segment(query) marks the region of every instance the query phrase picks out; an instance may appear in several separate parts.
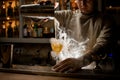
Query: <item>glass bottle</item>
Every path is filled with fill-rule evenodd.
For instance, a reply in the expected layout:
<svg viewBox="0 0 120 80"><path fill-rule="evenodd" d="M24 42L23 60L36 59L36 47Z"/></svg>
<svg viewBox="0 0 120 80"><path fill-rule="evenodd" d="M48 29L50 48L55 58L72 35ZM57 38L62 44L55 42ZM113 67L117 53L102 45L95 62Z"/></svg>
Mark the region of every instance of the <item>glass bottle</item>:
<svg viewBox="0 0 120 80"><path fill-rule="evenodd" d="M19 9L18 11L19 6L18 8L18 2L15 3L14 11L14 15L16 18L19 14Z"/></svg>
<svg viewBox="0 0 120 80"><path fill-rule="evenodd" d="M41 38L43 37L43 28L41 24L39 24L38 27L38 37Z"/></svg>
<svg viewBox="0 0 120 80"><path fill-rule="evenodd" d="M3 3L1 10L0 16L2 17L6 17L6 8L4 0Z"/></svg>
<svg viewBox="0 0 120 80"><path fill-rule="evenodd" d="M28 37L27 26L27 24L24 24L23 29L23 36L24 38Z"/></svg>
<svg viewBox="0 0 120 80"><path fill-rule="evenodd" d="M9 17L13 17L13 13L12 2L8 2L9 4L7 8L7 16Z"/></svg>
<svg viewBox="0 0 120 80"><path fill-rule="evenodd" d="M43 37L45 38L49 38L50 37L50 33L49 28L45 26L43 29Z"/></svg>
<svg viewBox="0 0 120 80"><path fill-rule="evenodd" d="M15 24L14 29L14 35L13 33L14 37L19 37L19 29L17 24Z"/></svg>
<svg viewBox="0 0 120 80"><path fill-rule="evenodd" d="M38 24L36 23L34 23L33 30L33 36L34 38L38 36Z"/></svg>
<svg viewBox="0 0 120 80"><path fill-rule="evenodd" d="M12 22L9 22L7 33L8 37L13 37L13 33Z"/></svg>
<svg viewBox="0 0 120 80"><path fill-rule="evenodd" d="M1 37L6 37L6 28L4 24L3 25L1 31Z"/></svg>
<svg viewBox="0 0 120 80"><path fill-rule="evenodd" d="M50 37L55 37L55 31L54 27L51 27L50 30Z"/></svg>

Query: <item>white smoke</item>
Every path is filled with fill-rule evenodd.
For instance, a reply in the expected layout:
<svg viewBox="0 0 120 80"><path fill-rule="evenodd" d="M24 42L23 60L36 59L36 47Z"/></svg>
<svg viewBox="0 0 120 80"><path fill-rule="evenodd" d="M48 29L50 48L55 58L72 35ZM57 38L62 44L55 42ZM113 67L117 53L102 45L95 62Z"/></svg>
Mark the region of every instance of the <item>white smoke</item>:
<svg viewBox="0 0 120 80"><path fill-rule="evenodd" d="M59 55L56 55L52 50L51 55L51 56L55 57L56 61L57 62L61 61L67 58L76 58L80 57L84 55L86 50L86 45L89 40L89 39L84 40L86 41L80 42L77 41L71 37L70 38L70 34L69 36L64 28L60 28L60 26L59 22L55 19L55 28L57 31L56 37L58 41L60 41L63 45L63 47ZM94 69L96 65L96 64L97 63L93 62L89 65L81 68L84 69Z"/></svg>
<svg viewBox="0 0 120 80"><path fill-rule="evenodd" d="M68 58L77 58L82 56L82 54L83 56L86 49L86 43L90 40L88 39L87 39L83 42L79 42L74 39L71 37L70 38L70 34L69 36L64 28L60 28L60 26L59 22L55 19L55 27L57 31L57 35L56 36L58 40L62 42L63 46L63 48L60 53L59 56L58 55L60 61L65 59Z"/></svg>

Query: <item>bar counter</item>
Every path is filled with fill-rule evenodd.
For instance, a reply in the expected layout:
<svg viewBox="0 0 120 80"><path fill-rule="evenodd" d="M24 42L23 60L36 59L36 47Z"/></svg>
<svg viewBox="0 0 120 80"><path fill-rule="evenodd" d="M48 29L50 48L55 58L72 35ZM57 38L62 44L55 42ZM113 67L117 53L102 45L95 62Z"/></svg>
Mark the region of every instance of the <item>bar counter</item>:
<svg viewBox="0 0 120 80"><path fill-rule="evenodd" d="M82 79L89 80L96 80L101 79L99 80L106 79L108 80L109 78L110 80L117 79L119 80L120 78L120 73L118 72L108 71L92 70L82 70L78 72L74 73L65 73L55 72L51 70L51 66L41 66L33 65L35 66L21 65L13 65L12 68L0 68L0 72L11 73L24 74L29 75L27 74L32 75L37 75L47 77L49 76L53 78L57 77L61 80L63 78L68 78L70 80L79 80L77 79L84 80ZM47 78L46 80L48 80Z"/></svg>

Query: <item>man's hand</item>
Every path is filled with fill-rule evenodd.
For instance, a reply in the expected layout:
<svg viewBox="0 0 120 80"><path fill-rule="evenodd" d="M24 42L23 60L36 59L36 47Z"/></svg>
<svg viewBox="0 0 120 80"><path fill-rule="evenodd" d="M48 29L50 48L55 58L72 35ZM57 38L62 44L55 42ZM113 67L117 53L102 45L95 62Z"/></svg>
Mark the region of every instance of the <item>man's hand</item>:
<svg viewBox="0 0 120 80"><path fill-rule="evenodd" d="M74 72L81 69L81 66L84 64L82 64L80 59L72 58L68 58L58 63L54 66L53 66L52 70L58 72Z"/></svg>
<svg viewBox="0 0 120 80"><path fill-rule="evenodd" d="M60 62L59 62L54 66L53 66L52 70L58 72L77 72L78 71L83 67L90 65L93 61L91 54L88 54L84 55L78 58L68 58Z"/></svg>

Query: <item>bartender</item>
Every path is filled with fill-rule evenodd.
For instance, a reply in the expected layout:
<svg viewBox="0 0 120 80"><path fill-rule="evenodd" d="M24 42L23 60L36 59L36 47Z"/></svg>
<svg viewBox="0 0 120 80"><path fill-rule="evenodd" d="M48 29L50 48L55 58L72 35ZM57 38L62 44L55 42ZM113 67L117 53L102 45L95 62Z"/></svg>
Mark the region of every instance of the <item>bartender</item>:
<svg viewBox="0 0 120 80"><path fill-rule="evenodd" d="M87 48L84 54L85 54L84 56L77 58L68 58L60 62L53 66L52 70L58 72L65 72L67 71L72 72L77 71L83 67L89 65L93 62L97 60L99 60L104 56L100 57L100 55L105 55L109 53L110 53L114 46L115 39L114 32L115 24L114 20L111 16L104 13L99 12L98 10L97 3L98 5L98 0L76 0L76 3L78 7L78 10L74 13L73 11L69 10L67 10L55 11L55 15L56 19L60 22L60 26L64 27L67 30L71 30L72 32L72 34L70 36L79 42L85 41L86 39L90 39L89 40L86 45L86 49Z"/></svg>

